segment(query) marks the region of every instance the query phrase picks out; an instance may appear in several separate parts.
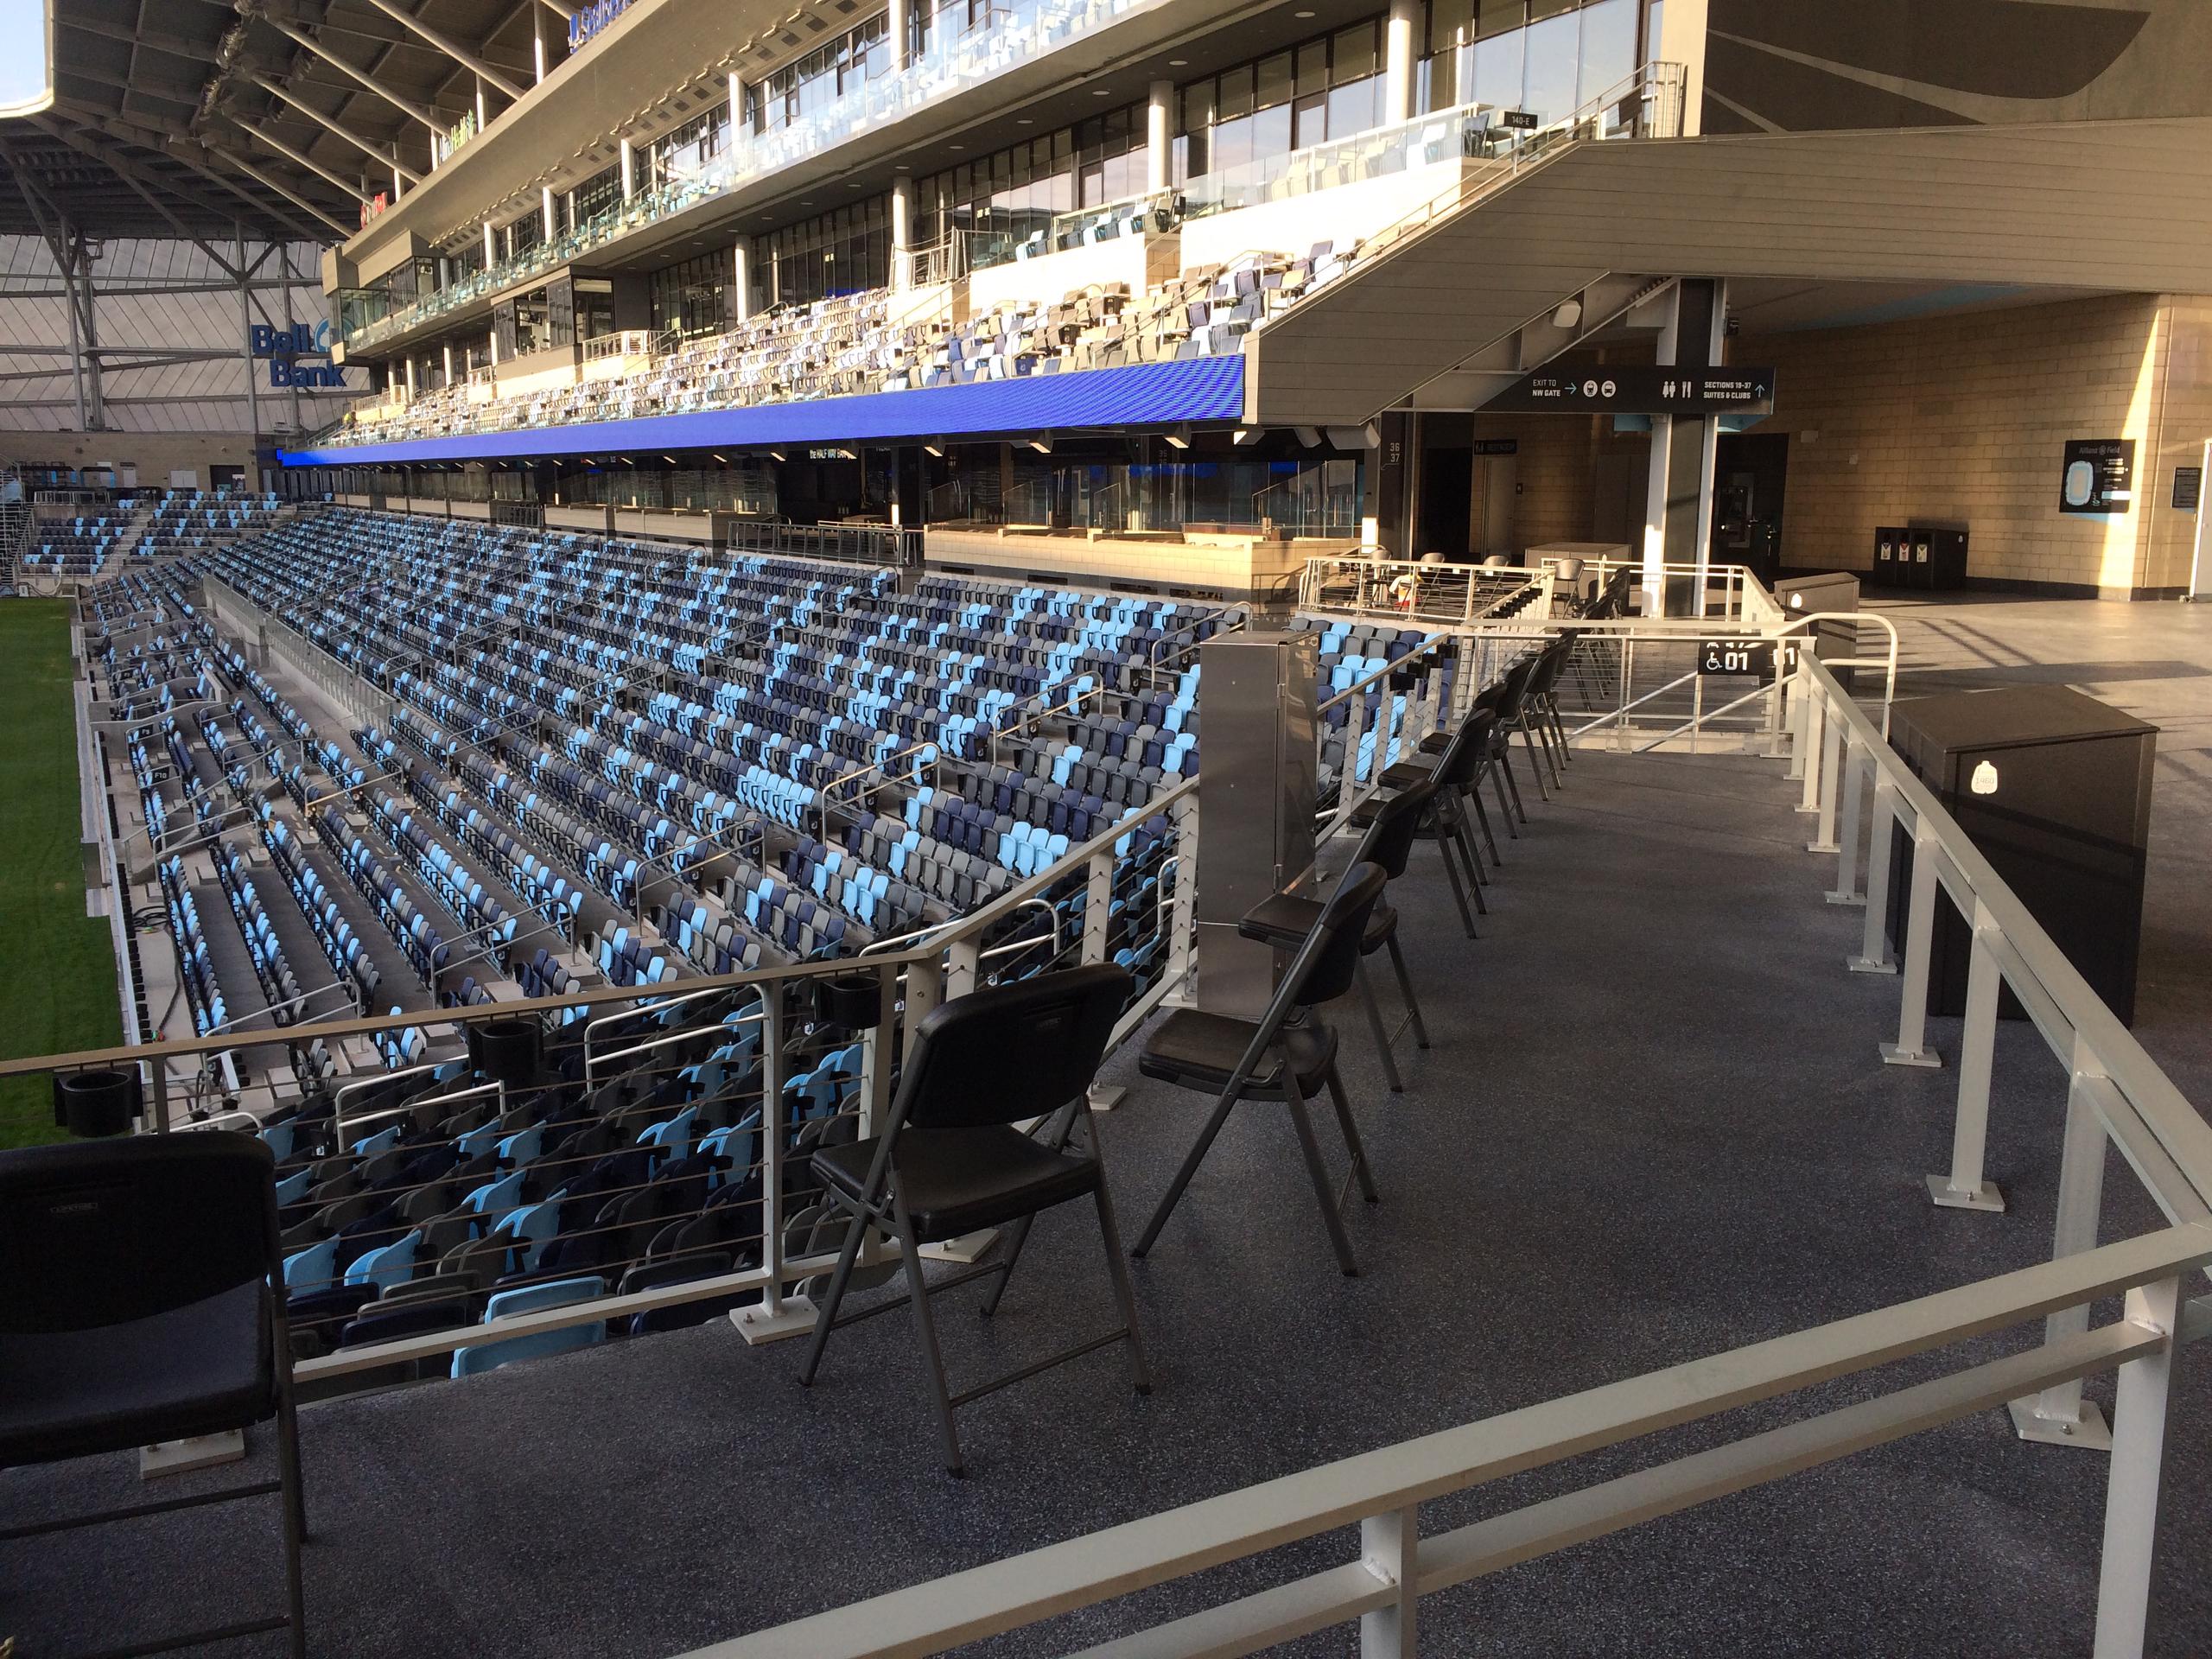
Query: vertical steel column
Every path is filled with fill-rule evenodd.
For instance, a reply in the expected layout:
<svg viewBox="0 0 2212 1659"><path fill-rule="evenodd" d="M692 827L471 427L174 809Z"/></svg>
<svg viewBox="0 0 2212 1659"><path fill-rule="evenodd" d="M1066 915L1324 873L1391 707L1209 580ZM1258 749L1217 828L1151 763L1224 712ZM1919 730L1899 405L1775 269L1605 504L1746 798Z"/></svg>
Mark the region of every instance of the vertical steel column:
<svg viewBox="0 0 2212 1659"><path fill-rule="evenodd" d="M1925 1045L1926 1001L1938 883L1935 862L1938 853L1934 836L1923 828L1915 828L1914 856L1906 925L1899 1030L1897 1043L1880 1045L1880 1054L1885 1064L1934 1068L1941 1066L1941 1057Z"/></svg>
<svg viewBox="0 0 2212 1659"><path fill-rule="evenodd" d="M2149 1621L2151 1588L2163 1494L2162 1467L2179 1345L2177 1337L2181 1311L2180 1280L2169 1279L2127 1293L2125 1318L2166 1334L2161 1348L2123 1364L2119 1370L2094 1652L2096 1659L2133 1659L2143 1653Z"/></svg>
<svg viewBox="0 0 2212 1659"><path fill-rule="evenodd" d="M1979 899L1971 915L1972 939L1967 1000L1962 1030L1951 1173L1946 1177L1930 1174L1926 1179L1933 1202L1942 1207L2001 1211L2005 1205L1995 1185L1983 1178L1994 1041L2003 976L1989 942L1999 931Z"/></svg>
<svg viewBox="0 0 2212 1659"><path fill-rule="evenodd" d="M233 221L236 276L241 330L240 347L245 374L246 397L251 454L250 458L256 488L262 487L259 461L261 425L256 362L251 351L251 304L242 222Z"/></svg>
<svg viewBox="0 0 2212 1659"><path fill-rule="evenodd" d="M1084 917L1079 962L1084 967L1106 962L1115 858L1111 845L1093 856L1088 864Z"/></svg>
<svg viewBox="0 0 2212 1659"><path fill-rule="evenodd" d="M2092 1094L2096 1086L2094 1057L2077 1038L2067 1107L2052 1252L2054 1261L2096 1248L2107 1138ZM2037 1395L2008 1402L2015 1430L2022 1440L2109 1451L2112 1433L2095 1403L2083 1399L2081 1379L2076 1378L2046 1389ZM2090 1307L2080 1305L2046 1316L2046 1342L2056 1343L2088 1331Z"/></svg>
<svg viewBox="0 0 2212 1659"><path fill-rule="evenodd" d="M1892 842L1901 820L1898 814L1897 787L1875 759L1870 757L1875 768L1874 798L1868 830L1866 915L1860 956L1847 959L1847 966L1854 972L1894 974L1897 969L1889 953L1887 931Z"/></svg>
<svg viewBox="0 0 2212 1659"><path fill-rule="evenodd" d="M1196 907L1195 899L1200 841L1199 802L1195 790L1179 799L1169 810L1175 833L1175 888L1172 903L1166 976L1173 988L1168 994L1169 1001L1189 1001L1192 992L1191 979L1195 968Z"/></svg>

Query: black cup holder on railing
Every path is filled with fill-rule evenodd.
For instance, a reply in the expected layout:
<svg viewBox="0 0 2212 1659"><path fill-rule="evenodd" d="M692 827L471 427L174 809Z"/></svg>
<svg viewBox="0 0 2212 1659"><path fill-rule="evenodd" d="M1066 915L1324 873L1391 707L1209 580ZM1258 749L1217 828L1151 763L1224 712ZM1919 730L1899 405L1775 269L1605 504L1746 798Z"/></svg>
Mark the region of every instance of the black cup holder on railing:
<svg viewBox="0 0 2212 1659"><path fill-rule="evenodd" d="M471 1068L489 1080L516 1086L536 1080L543 1070L543 1029L535 1020L518 1018L493 1019L467 1027L467 1050Z"/></svg>
<svg viewBox="0 0 2212 1659"><path fill-rule="evenodd" d="M137 1072L104 1069L56 1075L53 1081L55 1124L73 1135L86 1137L111 1136L125 1133L139 1110L141 1092Z"/></svg>
<svg viewBox="0 0 2212 1659"><path fill-rule="evenodd" d="M874 973L846 973L828 976L816 982L817 1013L818 1020L856 1031L872 1028L880 1022L882 1015L882 983Z"/></svg>

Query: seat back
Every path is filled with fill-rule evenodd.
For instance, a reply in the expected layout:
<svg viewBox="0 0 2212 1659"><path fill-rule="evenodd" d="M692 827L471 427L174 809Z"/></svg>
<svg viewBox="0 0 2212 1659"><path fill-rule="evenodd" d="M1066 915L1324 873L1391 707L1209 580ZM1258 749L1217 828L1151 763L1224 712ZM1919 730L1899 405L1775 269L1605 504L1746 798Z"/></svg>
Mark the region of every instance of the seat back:
<svg viewBox="0 0 2212 1659"><path fill-rule="evenodd" d="M1313 1007L1346 994L1354 982L1367 920L1389 878L1381 866L1371 862L1355 862L1345 871L1287 971L1263 1024L1272 1026L1292 1007Z"/></svg>
<svg viewBox="0 0 2212 1659"><path fill-rule="evenodd" d="M1471 710L1453 734L1431 776L1438 789L1463 789L1473 780L1485 756L1491 753L1497 715L1495 709L1478 706Z"/></svg>
<svg viewBox="0 0 2212 1659"><path fill-rule="evenodd" d="M1438 792L1440 785L1432 779L1421 781L1385 799L1366 831L1353 858L1354 866L1371 863L1380 868L1388 880L1395 880L1406 872L1414 840L1424 813Z"/></svg>
<svg viewBox="0 0 2212 1659"><path fill-rule="evenodd" d="M23 1148L0 1156L0 1334L54 1333L137 1320L195 1303L257 1280L274 1285L282 1272L273 1154L257 1136L221 1131L201 1131Z"/></svg>
<svg viewBox="0 0 2212 1659"><path fill-rule="evenodd" d="M1135 988L1133 976L1116 963L1099 963L983 989L944 1003L922 1019L906 1060L889 1119L894 1134L899 1128L950 1128L1012 1123L1052 1113L1087 1090L1095 1076L1116 1021Z"/></svg>

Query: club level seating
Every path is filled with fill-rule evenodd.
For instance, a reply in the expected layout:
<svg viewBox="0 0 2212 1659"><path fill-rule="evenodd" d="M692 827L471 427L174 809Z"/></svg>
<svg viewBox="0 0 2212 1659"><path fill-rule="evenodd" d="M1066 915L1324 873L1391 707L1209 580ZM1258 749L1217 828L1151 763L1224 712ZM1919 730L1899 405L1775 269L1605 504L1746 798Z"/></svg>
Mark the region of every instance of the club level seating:
<svg viewBox="0 0 2212 1659"><path fill-rule="evenodd" d="M956 322L948 309L921 320L896 310L886 289L771 310L715 335L683 341L638 372L486 401L465 383L438 387L407 402L353 410L324 442L333 446L636 419L671 414L1230 355L1259 322L1325 286L1351 267L1358 246L1323 240L1302 254L1251 253L1227 264L1198 265L1137 295L1120 282L1068 291L1058 302L1003 302L982 315Z"/></svg>

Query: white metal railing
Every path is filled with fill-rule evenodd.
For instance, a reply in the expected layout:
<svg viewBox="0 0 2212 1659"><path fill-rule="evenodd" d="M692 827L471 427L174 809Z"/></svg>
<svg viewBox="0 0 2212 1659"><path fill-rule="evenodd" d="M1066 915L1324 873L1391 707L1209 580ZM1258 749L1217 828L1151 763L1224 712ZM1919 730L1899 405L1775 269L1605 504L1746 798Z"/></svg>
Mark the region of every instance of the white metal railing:
<svg viewBox="0 0 2212 1659"><path fill-rule="evenodd" d="M651 355L654 338L649 331L639 329L617 331L591 338L582 343L581 353L582 361L593 362L605 359Z"/></svg>
<svg viewBox="0 0 2212 1659"><path fill-rule="evenodd" d="M1973 932L1952 1169L1928 1182L1935 1204L1972 1211L2002 1207L1981 1164L2000 988L2012 990L2070 1080L2050 1262L1401 1443L702 1649L693 1659L852 1659L934 1654L1357 1524L1357 1554L1341 1565L1082 1650L1087 1656L1240 1656L1357 1619L1363 1655L1414 1656L1421 1597L1626 1528L2005 1404L2023 1439L2096 1446L2107 1431L2081 1392L2086 1376L2117 1372L2094 1651L2102 1659L2141 1654L2150 1605L2168 1415L2178 1347L2212 1332L2212 1299L2184 1300L2183 1281L2212 1266L2212 1128L2152 1061L1822 662L1803 652L1790 677L1790 765L1819 828L1810 850L1839 856L1835 902L1866 904L1866 943L1853 970L1896 972L1885 936L1891 825L1911 837L1915 855L1904 950L1898 1040L1879 1050L1889 1064L1931 1065L1924 1025L1929 957L1939 892L1960 907ZM2026 1349L1909 1385L1870 1381L1856 1402L1424 1537L1423 1503L1615 1445L2039 1320L2042 1340ZM2107 1142L2117 1147L2171 1224L2120 1243L2098 1244ZM2092 1328L2092 1303L2123 1296L2121 1318Z"/></svg>

